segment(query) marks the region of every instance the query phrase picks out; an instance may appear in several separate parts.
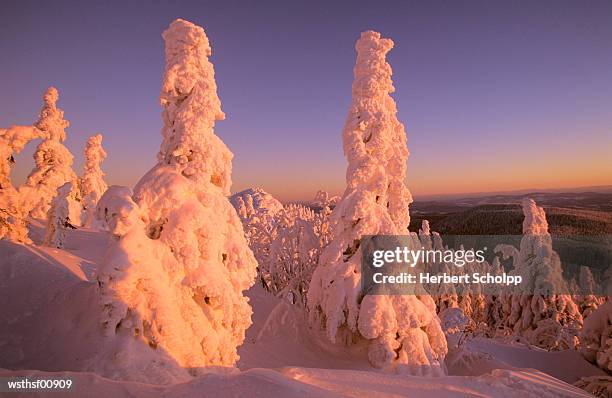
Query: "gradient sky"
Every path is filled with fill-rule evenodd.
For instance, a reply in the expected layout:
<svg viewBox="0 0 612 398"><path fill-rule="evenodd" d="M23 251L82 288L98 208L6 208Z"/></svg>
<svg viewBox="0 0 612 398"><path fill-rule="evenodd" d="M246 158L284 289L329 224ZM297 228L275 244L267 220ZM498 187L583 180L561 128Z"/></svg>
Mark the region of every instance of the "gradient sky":
<svg viewBox="0 0 612 398"><path fill-rule="evenodd" d="M227 119L217 124L216 132L234 152L233 192L256 185L285 200L311 199L318 188L337 193L343 192L346 163L342 153L341 134L350 101L355 41L362 30L375 29L396 42L388 58L393 68L399 119L406 125L410 155L407 184L415 195L600 185L612 185L612 1L426 1L413 2L347 1L242 1L105 1L95 5L80 1L3 1L0 7L0 126L34 123L42 104L42 92L52 84L60 90L60 105L71 124L66 145L75 155L75 170L81 174L83 147L88 136L102 131L108 156L104 166L109 184L133 185L154 163L160 140L161 119L158 98L163 68L162 32L174 18L184 18L204 27L211 41L219 93ZM33 143L17 160L14 179L22 181L32 167Z"/></svg>

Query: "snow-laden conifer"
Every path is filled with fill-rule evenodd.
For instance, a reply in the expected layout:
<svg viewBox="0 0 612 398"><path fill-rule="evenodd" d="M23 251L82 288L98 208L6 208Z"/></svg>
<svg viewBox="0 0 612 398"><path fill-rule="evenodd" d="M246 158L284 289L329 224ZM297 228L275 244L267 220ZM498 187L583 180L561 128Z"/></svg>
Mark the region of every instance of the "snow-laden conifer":
<svg viewBox="0 0 612 398"><path fill-rule="evenodd" d="M442 373L442 361L447 351L446 341L439 324L433 299L427 295L361 295L361 256L360 239L365 235L404 235L408 233L409 218L408 207L412 199L404 183L408 153L404 127L397 119L395 102L390 95L394 90L391 78L391 67L386 61L386 55L393 46L393 42L372 31L362 33L356 45L357 54L352 91L352 100L343 133L344 152L348 162L346 177L347 187L331 216L332 239L321 255L319 264L313 275L308 294L308 301L313 320L322 324L330 341L364 339L369 341L369 360L373 366L418 374Z"/></svg>
<svg viewBox="0 0 612 398"><path fill-rule="evenodd" d="M194 374L209 366L233 366L238 359L237 348L243 342L246 329L251 325L251 308L243 292L254 284L257 264L247 244L241 222L227 197L230 191L232 153L214 133L215 122L224 118L210 61L211 49L207 36L201 27L180 19L173 22L163 34L166 59L164 78L160 97L163 110L162 142L157 163L136 185L133 196L143 227L137 225L122 236L111 251L98 276L106 312L106 325L108 333L124 339L123 353L128 356L122 369L140 374L142 378L164 380L185 376L188 368ZM143 346L158 350L158 362L150 363L126 353Z"/></svg>
<svg viewBox="0 0 612 398"><path fill-rule="evenodd" d="M102 134L97 134L88 138L84 152L85 160L84 173L80 181L81 194L83 206L82 221L82 225L88 227L92 227L95 219L95 211L97 203L107 189L107 185L103 177L105 175L101 168L101 164L106 157L106 153L102 146Z"/></svg>

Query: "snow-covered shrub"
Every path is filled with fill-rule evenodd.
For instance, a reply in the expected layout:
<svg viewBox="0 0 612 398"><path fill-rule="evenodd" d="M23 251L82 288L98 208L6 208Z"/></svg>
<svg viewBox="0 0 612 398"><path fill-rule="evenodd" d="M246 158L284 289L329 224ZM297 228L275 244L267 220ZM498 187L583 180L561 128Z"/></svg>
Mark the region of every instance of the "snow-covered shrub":
<svg viewBox="0 0 612 398"><path fill-rule="evenodd" d="M275 230L273 239L270 246L270 253L267 264L267 268L259 266L267 283L267 289L275 293L286 293L294 303L298 302L305 307L306 303L308 287L314 269L318 262L322 249L326 245L328 236L325 231L327 213L314 211L301 205L288 205L282 212L278 213L274 226Z"/></svg>
<svg viewBox="0 0 612 398"><path fill-rule="evenodd" d="M95 210L93 227L105 230L118 237L122 236L133 228L141 224L139 207L132 198L132 190L128 187L112 185L108 188L98 201Z"/></svg>
<svg viewBox="0 0 612 398"><path fill-rule="evenodd" d="M442 329L445 334L452 334L464 331L471 323L470 317L465 314L463 310L456 308L447 308L439 313L439 317Z"/></svg>
<svg viewBox="0 0 612 398"><path fill-rule="evenodd" d="M35 127L31 126L12 126L7 129L0 129L0 238L4 238L19 242L29 243L27 224L27 218L29 209L25 207L21 196L12 184L10 178L11 169L14 162L14 154L20 153L28 142L42 136L42 132Z"/></svg>
<svg viewBox="0 0 612 398"><path fill-rule="evenodd" d="M83 204L82 225L86 227L92 227L94 223L96 206L99 200L107 189L107 185L103 178L104 174L101 168L101 164L106 157L106 153L102 146L102 134L97 134L88 138L85 149L85 162L84 173L80 180L81 193Z"/></svg>
<svg viewBox="0 0 612 398"><path fill-rule="evenodd" d="M30 215L36 218L45 218L52 200L55 196L58 188L70 181L76 189L78 185L78 179L72 168L73 156L62 143L66 137L65 128L69 127L69 122L64 119L64 112L56 106L59 95L57 89L50 87L44 95L44 105L35 126L42 132L44 139L38 146L34 154L35 167L28 177L25 185L20 187L19 191L26 206L30 211ZM74 219L70 221L76 225L80 225L80 219Z"/></svg>
<svg viewBox="0 0 612 398"><path fill-rule="evenodd" d="M144 364L138 356L118 355L127 362L118 365L127 372L135 368L140 378L160 380L160 373L172 379L177 371L199 374L201 368L211 366L233 366L238 359L237 348L243 341L246 329L251 325L251 308L243 292L254 284L257 263L247 244L240 220L227 198L231 183L231 152L213 132L215 121L225 119L217 93L213 65L208 61L212 51L204 29L179 18L164 33L166 61L164 79L160 97L163 110L162 142L157 163L136 185L133 196L141 214L144 227L136 226L123 235L112 248L98 275L105 312L106 331L132 348L121 348L122 352L150 347L160 352L156 363Z"/></svg>
<svg viewBox="0 0 612 398"><path fill-rule="evenodd" d="M576 335L582 324L582 317L576 304L573 300L563 276L561 264L558 254L552 249L552 239L548 231L548 225L544 210L531 199L524 199L522 205L524 215L523 232L519 251L507 245L496 247L494 251L504 253L504 257L513 256L514 269L509 273L522 276L522 283L503 294L501 298L504 318L498 328L508 327L518 334L524 335L533 344L546 349L562 349L567 345L578 340L567 336ZM559 336L563 338L563 343L559 344Z"/></svg>
<svg viewBox="0 0 612 398"><path fill-rule="evenodd" d="M319 264L314 272L308 293L308 304L312 321L323 326L328 339L334 342L340 337L345 343L366 338L369 346L368 357L372 366L417 374L443 373L442 361L447 351L446 340L438 321L434 300L428 295L361 295L361 252L360 241L363 235L403 235L408 234L410 194L404 183L408 153L404 126L397 120L395 103L390 95L394 90L391 78L391 67L386 61L386 54L393 46L391 39L383 39L378 32L369 31L362 33L356 45L357 54L350 110L343 132L344 152L348 162L346 191L330 216L332 238L321 254Z"/></svg>
<svg viewBox="0 0 612 398"><path fill-rule="evenodd" d="M70 212L71 200L70 196L74 194L72 183L68 182L58 188L57 194L51 203L51 205L47 214L47 226L45 240L45 244L57 248L63 248L65 244L66 229L71 228L75 228L70 222Z"/></svg>
<svg viewBox="0 0 612 398"><path fill-rule="evenodd" d="M585 358L589 361L595 363L600 367L608 372L612 372L612 301L608 301L593 312L585 319L583 328L580 335L580 351Z"/></svg>
<svg viewBox="0 0 612 398"><path fill-rule="evenodd" d="M275 294L289 298L294 303L305 305L307 291L313 269L328 238L328 218L330 211L328 206L317 212L302 205L291 204L284 206L270 194L259 188L255 188L236 193L230 199L242 221L246 237L258 263L258 278L265 289Z"/></svg>
<svg viewBox="0 0 612 398"><path fill-rule="evenodd" d="M302 205L292 204L283 206L269 194L260 189L251 189L232 195L231 200L242 222L248 242L258 262L258 278L264 288L274 294L288 298L292 302L305 306L306 294L312 273L322 249L326 245L328 237L328 225L329 207L316 211Z"/></svg>

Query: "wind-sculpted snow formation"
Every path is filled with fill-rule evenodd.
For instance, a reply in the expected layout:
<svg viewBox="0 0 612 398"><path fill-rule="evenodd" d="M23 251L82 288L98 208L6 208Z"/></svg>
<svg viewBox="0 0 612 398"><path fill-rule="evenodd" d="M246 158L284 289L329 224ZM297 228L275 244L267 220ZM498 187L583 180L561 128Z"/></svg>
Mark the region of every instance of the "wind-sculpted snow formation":
<svg viewBox="0 0 612 398"><path fill-rule="evenodd" d="M57 107L56 103L59 97L58 90L51 86L44 94L44 104L38 120L35 125L42 133L44 139L38 146L34 154L35 167L29 175L25 184L19 190L24 205L29 211L30 215L36 218L46 218L52 200L56 195L58 189L67 182L71 182L76 190L78 186L78 179L72 168L73 156L63 143L66 138L65 129L69 126L69 122L64 119L64 111ZM71 218L71 222L75 225L80 225L80 220Z"/></svg>
<svg viewBox="0 0 612 398"><path fill-rule="evenodd" d="M524 216L523 227L523 237L518 250L502 246L495 249L506 257L510 255L514 256L514 268L510 274L522 275L522 283L500 297L504 318L498 327L506 327L519 334L524 334L532 344L548 349L557 350L576 347L578 340L576 335L582 324L582 317L576 304L573 300L563 274L559 255L552 249L552 238L548 231L548 225L544 209L540 207L531 199L525 199L522 204Z"/></svg>
<svg viewBox="0 0 612 398"><path fill-rule="evenodd" d="M334 342L340 339L348 343L367 340L369 361L375 367L415 374L443 374L443 360L447 350L446 340L440 326L433 299L423 291L413 295L361 295L361 256L360 239L365 235L405 235L410 221L408 207L412 200L410 193L404 184L408 152L404 127L397 119L395 102L390 95L394 90L391 78L391 67L386 61L386 55L393 46L393 42L372 31L363 32L356 45L357 55L349 114L343 132L344 152L348 162L346 177L347 187L341 199L331 214L332 238L329 244L323 251L309 287L308 300L312 321L324 327L328 339ZM414 245L419 244L418 237L414 234Z"/></svg>
<svg viewBox="0 0 612 398"><path fill-rule="evenodd" d="M238 359L237 347L243 342L246 330L251 324L251 308L243 292L254 284L257 263L247 244L241 222L226 196L230 193L232 153L213 132L215 122L224 118L210 61L211 49L207 36L201 27L180 19L173 22L164 33L166 64L160 99L163 109L162 141L157 164L136 184L133 197L137 208L129 211L138 213L140 222L121 236L103 265L98 277L105 311L105 323L108 334L123 342L118 355L105 363L107 374L119 368L120 377L167 382L199 373L202 368L212 366L233 366ZM152 363L135 354L139 347L156 350L158 355ZM129 203L123 199L121 207Z"/></svg>
<svg viewBox="0 0 612 398"><path fill-rule="evenodd" d="M102 146L102 134L97 134L88 138L85 149L85 162L84 173L80 181L81 195L83 203L82 225L86 227L92 227L94 223L96 206L98 202L108 187L103 177L105 175L101 168L101 164L107 155Z"/></svg>
<svg viewBox="0 0 612 398"><path fill-rule="evenodd" d="M4 129L0 129L0 238L5 238L14 241L27 243L31 242L28 236L27 222L28 210L24 205L22 198L18 191L11 182L10 175L12 166L14 163L14 155L20 153L29 141L42 137L42 132L34 126L11 126L10 128Z"/></svg>

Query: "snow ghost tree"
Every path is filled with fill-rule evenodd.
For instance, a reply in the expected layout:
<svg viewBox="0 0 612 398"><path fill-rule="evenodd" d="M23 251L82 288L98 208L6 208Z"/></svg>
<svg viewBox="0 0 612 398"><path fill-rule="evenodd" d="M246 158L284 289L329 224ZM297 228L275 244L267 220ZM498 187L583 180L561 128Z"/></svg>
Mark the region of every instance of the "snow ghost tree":
<svg viewBox="0 0 612 398"><path fill-rule="evenodd" d="M14 162L14 154L20 153L28 142L34 139L41 137L41 131L32 126L12 126L7 129L0 129L0 238L5 238L19 242L29 243L27 224L27 216L28 211L24 206L18 191L12 184L10 178L11 169Z"/></svg>
<svg viewBox="0 0 612 398"><path fill-rule="evenodd" d="M548 349L557 350L576 347L578 340L576 335L582 324L582 317L576 304L569 293L569 289L564 279L559 256L552 248L552 238L548 231L548 225L544 209L536 205L535 201L525 198L522 203L524 216L522 237L519 251L505 245L494 248L496 252L501 252L506 258L512 254L515 268L509 274L522 276L522 283L509 292L504 293L501 297L504 317L500 326L510 328L514 333L526 335L532 344Z"/></svg>
<svg viewBox="0 0 612 398"><path fill-rule="evenodd" d="M88 138L85 149L85 171L80 183L82 202L83 202L82 225L86 227L92 227L95 217L95 211L97 203L107 189L107 185L103 178L104 174L101 168L101 164L106 157L106 153L102 146L102 134L97 134Z"/></svg>
<svg viewBox="0 0 612 398"><path fill-rule="evenodd" d="M44 141L39 144L34 154L35 167L28 177L24 186L19 188L26 207L30 209L30 215L36 218L45 218L49 209L52 200L55 196L58 188L68 182L73 183L73 189L77 189L78 183L77 177L72 168L73 156L62 143L66 138L65 128L69 127L69 122L64 119L64 112L55 105L59 97L57 89L50 87L44 95L44 105L38 120L35 125L43 134ZM79 219L70 219L75 226L81 224Z"/></svg>
<svg viewBox="0 0 612 398"><path fill-rule="evenodd" d="M58 189L57 195L53 199L47 215L47 227L45 240L45 244L57 248L63 248L65 245L66 230L69 228L75 228L70 222L70 197L73 192L73 188L72 183L67 182Z"/></svg>
<svg viewBox="0 0 612 398"><path fill-rule="evenodd" d="M237 347L243 342L246 330L251 324L251 308L243 292L254 284L257 263L247 244L241 222L226 196L230 194L232 153L214 133L215 122L224 118L210 61L211 49L208 38L201 27L180 19L173 22L163 34L165 45L165 71L160 98L163 109L163 139L156 164L137 184L134 191L134 200L142 222L123 235L111 250L98 276L105 310L105 321L108 333L124 339L125 343L158 350L160 357L170 356L172 365L166 361L158 366L143 362L140 372L150 379L164 380L159 373L175 371L197 373L200 368L208 366L233 366L238 359ZM138 367L139 358L129 357L127 368Z"/></svg>
<svg viewBox="0 0 612 398"><path fill-rule="evenodd" d="M314 272L308 293L308 302L311 318L325 328L328 339L335 342L339 337L347 342L363 339L369 340L368 357L372 366L415 374L434 374L443 372L442 362L447 350L446 340L440 327L433 299L427 295L360 295L361 255L360 238L365 235L408 235L410 194L404 183L408 153L404 126L397 120L395 103L390 95L394 90L391 78L391 67L386 61L386 54L393 46L391 39L383 39L378 32L369 31L362 33L356 45L357 55L352 92L352 101L343 133L344 152L348 162L346 190L330 216L332 239L321 255L319 264Z"/></svg>

